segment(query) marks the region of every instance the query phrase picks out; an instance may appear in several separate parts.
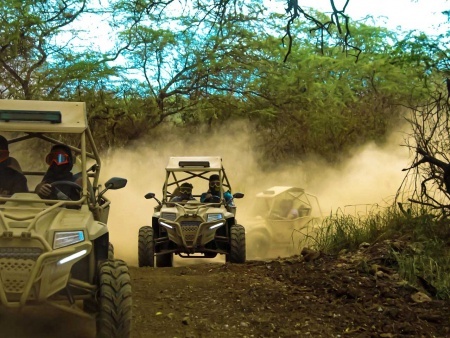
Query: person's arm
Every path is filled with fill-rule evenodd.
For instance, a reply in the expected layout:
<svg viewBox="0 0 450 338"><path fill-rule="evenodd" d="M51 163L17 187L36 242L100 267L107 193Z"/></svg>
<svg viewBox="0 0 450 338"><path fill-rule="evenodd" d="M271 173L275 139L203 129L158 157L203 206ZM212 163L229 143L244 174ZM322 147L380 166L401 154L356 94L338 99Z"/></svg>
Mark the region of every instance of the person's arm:
<svg viewBox="0 0 450 338"><path fill-rule="evenodd" d="M51 185L45 181L42 181L36 186L35 191L41 198L46 197L48 197L51 193L52 192Z"/></svg>
<svg viewBox="0 0 450 338"><path fill-rule="evenodd" d="M204 203L205 202L211 198L213 196L208 192L204 192L206 193L202 193L200 198L200 202Z"/></svg>
<svg viewBox="0 0 450 338"><path fill-rule="evenodd" d="M294 209L291 209L287 218L290 219L294 219L299 217L299 214L297 209L293 208Z"/></svg>
<svg viewBox="0 0 450 338"><path fill-rule="evenodd" d="M25 176L21 175L16 179L12 190L14 193L19 192L28 192L27 180Z"/></svg>
<svg viewBox="0 0 450 338"><path fill-rule="evenodd" d="M225 200L228 204L230 206L235 206L233 201L233 197L231 193L232 192L227 191L225 193L224 191L224 196Z"/></svg>

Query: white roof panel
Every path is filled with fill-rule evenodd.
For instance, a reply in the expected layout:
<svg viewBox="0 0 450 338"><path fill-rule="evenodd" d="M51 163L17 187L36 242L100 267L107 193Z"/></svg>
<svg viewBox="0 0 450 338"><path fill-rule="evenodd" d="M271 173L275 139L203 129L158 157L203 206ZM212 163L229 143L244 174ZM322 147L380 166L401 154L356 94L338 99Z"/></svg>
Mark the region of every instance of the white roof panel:
<svg viewBox="0 0 450 338"><path fill-rule="evenodd" d="M45 101L29 100L16 100L0 99L0 115L3 111L12 112L16 111L35 112L61 112L61 123L56 123L32 121L33 122L12 120L8 121L0 120L0 131L42 132L49 133L82 133L87 127L86 106L84 102Z"/></svg>
<svg viewBox="0 0 450 338"><path fill-rule="evenodd" d="M287 191L293 190L298 192L302 192L305 191L301 188L298 188L290 186L274 186L270 188L269 188L264 191L257 194L256 196L259 197L272 197L278 195Z"/></svg>

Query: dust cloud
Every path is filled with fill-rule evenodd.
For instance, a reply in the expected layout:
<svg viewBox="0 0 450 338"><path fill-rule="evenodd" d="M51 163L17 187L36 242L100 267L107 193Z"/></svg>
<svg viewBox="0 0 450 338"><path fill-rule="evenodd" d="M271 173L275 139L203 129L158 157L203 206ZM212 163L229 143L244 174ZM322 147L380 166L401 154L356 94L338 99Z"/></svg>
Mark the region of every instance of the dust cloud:
<svg viewBox="0 0 450 338"><path fill-rule="evenodd" d="M246 218L246 213L252 205L252 196L272 186L297 186L318 197L323 216L349 205L383 203L388 203L399 187L404 177L402 169L408 166L409 153L407 148L401 146L403 137L401 132L394 132L384 146L378 146L372 143L359 148L355 148L352 154L342 165L335 167L316 159L304 159L295 165L290 165L273 172L266 172L257 166L257 154L253 151L251 133L245 125L227 126L227 132L211 134L203 133L174 137L172 133L157 141L145 140L135 142L132 147L113 149L102 155L102 183L113 176L128 178L128 185L121 190L108 192L107 196L112 202L109 220L110 240L114 244L116 257L125 260L130 266L137 266L138 236L139 227L150 225L155 201L145 199L144 195L149 192L154 192L157 198L161 199L166 165L170 156L220 156L234 192L241 192L246 195L243 199L236 200L238 221ZM194 187L194 194L206 191L206 187Z"/></svg>

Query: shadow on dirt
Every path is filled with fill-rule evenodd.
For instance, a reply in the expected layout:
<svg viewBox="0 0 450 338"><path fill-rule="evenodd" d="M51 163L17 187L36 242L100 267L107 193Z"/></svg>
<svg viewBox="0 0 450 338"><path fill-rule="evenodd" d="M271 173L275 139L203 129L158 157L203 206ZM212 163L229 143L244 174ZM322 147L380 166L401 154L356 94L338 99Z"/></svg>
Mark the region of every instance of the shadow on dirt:
<svg viewBox="0 0 450 338"><path fill-rule="evenodd" d="M34 307L28 307L20 311L16 309L8 309L0 308L0 318L1 336L11 338L58 338L62 337L67 338L80 338L95 337L95 321L80 317L55 308L50 306L39 306Z"/></svg>

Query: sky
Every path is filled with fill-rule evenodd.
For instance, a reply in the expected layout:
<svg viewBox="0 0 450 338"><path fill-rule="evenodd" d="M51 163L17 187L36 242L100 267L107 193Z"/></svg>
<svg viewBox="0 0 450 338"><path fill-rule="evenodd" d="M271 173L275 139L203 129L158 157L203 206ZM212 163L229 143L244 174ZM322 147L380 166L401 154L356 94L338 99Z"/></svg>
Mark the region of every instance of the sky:
<svg viewBox="0 0 450 338"><path fill-rule="evenodd" d="M345 12L348 15L354 20L358 20L369 15L373 16L376 20L374 24L386 27L392 29L400 28L407 31L416 29L424 32L430 35L436 35L448 28L448 24L445 24L449 18L441 12L450 9L450 2L447 0L418 0L414 1L410 0L350 0ZM331 9L330 0L299 0L300 4L311 7L326 13L331 13ZM335 5L339 10L345 4L346 0L335 0ZM284 4L284 1L276 0L269 0L273 1Z"/></svg>
<svg viewBox="0 0 450 338"><path fill-rule="evenodd" d="M392 30L400 29L404 31L419 30L424 32L429 35L436 35L446 32L449 28L448 17L441 13L446 10L450 10L450 0L350 0L345 12L348 15L354 20L360 20L370 15L374 17L373 25L386 27ZM81 27L90 38L83 41L76 39L77 43L86 44L92 44L93 40L96 47L104 51L113 48L114 44L114 35L109 29L107 23L102 20L95 19L90 15L86 15ZM331 9L330 0L298 0L301 6L305 8L313 8L331 15ZM268 7L272 10L279 13L285 13L286 4L286 0L265 0ZM336 7L340 10L345 3L345 0L335 0ZM107 5L108 0L98 0L97 6L104 7Z"/></svg>

